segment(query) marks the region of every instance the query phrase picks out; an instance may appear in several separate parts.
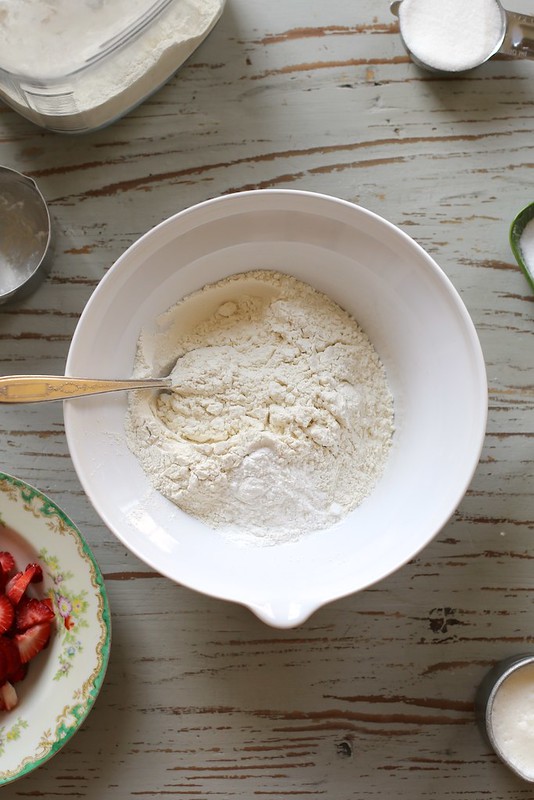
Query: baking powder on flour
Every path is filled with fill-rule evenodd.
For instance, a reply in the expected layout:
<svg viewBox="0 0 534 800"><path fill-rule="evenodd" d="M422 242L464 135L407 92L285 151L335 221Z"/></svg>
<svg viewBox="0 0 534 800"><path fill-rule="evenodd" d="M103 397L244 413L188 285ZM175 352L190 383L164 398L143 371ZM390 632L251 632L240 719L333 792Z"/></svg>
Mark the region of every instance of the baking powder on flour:
<svg viewBox="0 0 534 800"><path fill-rule="evenodd" d="M164 315L153 330L145 329L140 336L135 367L135 377L163 374L173 363L173 391L131 393L126 427L129 444L155 488L183 510L242 543L271 544L294 541L304 533L333 526L368 496L384 470L393 434L393 402L383 366L371 342L352 317L322 293L292 277L277 272L255 271L236 275L194 293Z"/></svg>

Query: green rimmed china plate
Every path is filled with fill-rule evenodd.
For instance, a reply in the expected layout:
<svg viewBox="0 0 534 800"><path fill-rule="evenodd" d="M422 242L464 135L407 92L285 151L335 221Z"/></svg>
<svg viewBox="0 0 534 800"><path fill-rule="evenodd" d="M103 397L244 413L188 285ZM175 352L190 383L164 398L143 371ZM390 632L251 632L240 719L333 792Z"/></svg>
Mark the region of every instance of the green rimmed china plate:
<svg viewBox="0 0 534 800"><path fill-rule="evenodd" d="M50 596L57 614L49 646L32 660L25 680L17 684L18 704L11 712L0 711L0 787L27 774L55 755L77 730L92 708L103 682L109 658L111 635L109 606L101 572L87 544L74 524L56 504L37 489L6 473L0 473L0 550L10 550L20 568L36 560L43 567L43 583L39 585L39 594Z"/></svg>

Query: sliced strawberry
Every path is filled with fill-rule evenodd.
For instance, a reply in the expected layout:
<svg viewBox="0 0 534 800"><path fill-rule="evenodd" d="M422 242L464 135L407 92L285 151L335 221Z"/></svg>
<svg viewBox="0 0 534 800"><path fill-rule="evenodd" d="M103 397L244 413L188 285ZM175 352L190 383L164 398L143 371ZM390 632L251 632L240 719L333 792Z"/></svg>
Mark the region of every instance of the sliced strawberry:
<svg viewBox="0 0 534 800"><path fill-rule="evenodd" d="M48 642L51 630L51 622L42 622L31 627L21 633L16 634L13 639L16 646L22 663L27 663L37 655L45 646Z"/></svg>
<svg viewBox="0 0 534 800"><path fill-rule="evenodd" d="M24 680L27 674L28 670L28 664L23 664L21 663L18 668L10 677L10 682L15 683Z"/></svg>
<svg viewBox="0 0 534 800"><path fill-rule="evenodd" d="M31 579L31 583L38 583L42 582L43 578L43 571L40 565L36 563L32 563L27 566L27 569L34 568L34 572Z"/></svg>
<svg viewBox="0 0 534 800"><path fill-rule="evenodd" d="M10 552L4 551L0 551L0 566L4 573L9 574L15 567L15 561L13 557Z"/></svg>
<svg viewBox="0 0 534 800"><path fill-rule="evenodd" d="M37 568L37 564L29 564L23 572L18 572L10 579L5 588L5 592L11 601L13 605L17 605L35 574Z"/></svg>
<svg viewBox="0 0 534 800"><path fill-rule="evenodd" d="M0 649L0 685L7 680L8 676L8 670L7 657L4 653L2 649Z"/></svg>
<svg viewBox="0 0 534 800"><path fill-rule="evenodd" d="M54 615L55 617L55 612L53 602L51 598L49 597L45 597L41 599L41 602L47 606Z"/></svg>
<svg viewBox="0 0 534 800"><path fill-rule="evenodd" d="M15 627L18 632L22 632L35 625L44 622L51 622L55 616L54 612L47 603L37 599L23 596L16 609Z"/></svg>
<svg viewBox="0 0 534 800"><path fill-rule="evenodd" d="M16 673L20 667L21 661L18 648L12 639L6 636L0 636L0 683L2 679L10 679Z"/></svg>
<svg viewBox="0 0 534 800"><path fill-rule="evenodd" d="M12 604L7 595L0 595L0 634L6 633L12 626L14 618L14 609Z"/></svg>
<svg viewBox="0 0 534 800"><path fill-rule="evenodd" d="M11 711L18 703L18 699L16 691L14 687L10 682L6 681L0 688L0 708L7 711Z"/></svg>

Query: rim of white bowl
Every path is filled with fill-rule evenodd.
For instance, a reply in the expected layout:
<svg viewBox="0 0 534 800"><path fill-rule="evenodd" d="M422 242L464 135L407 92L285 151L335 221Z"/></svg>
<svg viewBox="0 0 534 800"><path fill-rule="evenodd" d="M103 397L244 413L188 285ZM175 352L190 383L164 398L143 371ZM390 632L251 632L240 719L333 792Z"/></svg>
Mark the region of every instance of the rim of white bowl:
<svg viewBox="0 0 534 800"><path fill-rule="evenodd" d="M483 352L475 326L457 289L443 270L421 245L399 227L378 214L350 201L322 193L306 190L280 189L259 189L217 196L190 206L172 215L151 228L139 237L121 254L101 280L86 304L74 333L66 364L66 375L75 376L71 369L77 338L86 316L92 313L92 309L119 271L123 262L139 249L145 246L146 239L176 222L209 207L223 203L240 202L244 199L278 195L299 196L310 199L314 198L354 210L384 225L419 252L453 301L465 327L476 363L480 405L478 418L479 422L476 448L471 453L472 462L449 513L431 529L425 539L409 552L402 561L386 571L377 579L370 579L366 585L351 589L343 589L318 598L299 600L299 604L294 604L291 613L283 602L279 608L276 603L262 604L234 596L227 592L212 591L207 587L185 576L177 578L161 566L155 567L140 550L127 541L94 499L79 458L78 451L69 434L69 401L64 402L65 425L70 454L81 484L89 500L106 526L134 555L168 579L198 593L238 604L247 608L266 624L276 628L292 628L304 623L319 609L325 605L363 590L392 575L409 562L431 542L448 522L466 493L476 471L485 439L488 410L488 398L487 377Z"/></svg>

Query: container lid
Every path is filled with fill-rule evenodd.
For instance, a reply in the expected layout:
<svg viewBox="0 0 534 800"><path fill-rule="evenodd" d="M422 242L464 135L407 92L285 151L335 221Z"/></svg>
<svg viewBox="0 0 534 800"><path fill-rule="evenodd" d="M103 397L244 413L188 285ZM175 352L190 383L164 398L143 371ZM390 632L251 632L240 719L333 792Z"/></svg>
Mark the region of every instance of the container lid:
<svg viewBox="0 0 534 800"><path fill-rule="evenodd" d="M144 29L175 0L76 0L0 0L0 68L18 77L26 77L33 81L59 79L86 67L104 57Z"/></svg>

